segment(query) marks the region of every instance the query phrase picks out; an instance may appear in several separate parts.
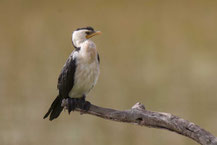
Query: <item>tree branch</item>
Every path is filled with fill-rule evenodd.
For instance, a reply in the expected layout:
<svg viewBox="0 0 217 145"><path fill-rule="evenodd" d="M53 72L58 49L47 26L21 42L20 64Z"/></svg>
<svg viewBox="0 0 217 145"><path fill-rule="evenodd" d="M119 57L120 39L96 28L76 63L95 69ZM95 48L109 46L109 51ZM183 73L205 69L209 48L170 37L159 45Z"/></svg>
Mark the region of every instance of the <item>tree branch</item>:
<svg viewBox="0 0 217 145"><path fill-rule="evenodd" d="M193 123L176 116L173 115L169 113L155 112L146 110L144 106L140 103L137 103L129 110L120 111L112 109L99 107L91 104L91 105L90 109L86 112L85 112L80 109L76 108L76 112L77 111L81 112L81 114L88 114L100 117L106 119L122 122L137 124L137 125L151 127L155 128L166 129L188 137L203 145L217 145L217 138L207 131L201 128ZM62 105L63 106L67 108L68 104L68 100L66 99L67 100L63 100Z"/></svg>

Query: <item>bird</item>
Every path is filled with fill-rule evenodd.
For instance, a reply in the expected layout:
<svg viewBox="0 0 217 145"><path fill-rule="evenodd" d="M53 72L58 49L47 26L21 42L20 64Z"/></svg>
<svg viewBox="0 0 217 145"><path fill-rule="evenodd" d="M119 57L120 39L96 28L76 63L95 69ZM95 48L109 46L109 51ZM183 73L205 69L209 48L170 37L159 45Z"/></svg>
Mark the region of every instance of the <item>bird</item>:
<svg viewBox="0 0 217 145"><path fill-rule="evenodd" d="M85 111L89 110L91 103L88 101L86 101L86 96L93 88L96 84L100 73L99 63L100 65L100 58L95 43L89 38L98 35L102 33L99 31L95 31L93 27L87 26L89 27L85 27L79 28L72 32L72 44L74 49L66 61L58 78L57 88L59 92L57 96L51 105L48 111L44 116L44 119L48 117L50 121L57 118L60 114L64 108L61 104L64 99L68 99L68 104L67 108L69 113L77 108L79 108Z"/></svg>

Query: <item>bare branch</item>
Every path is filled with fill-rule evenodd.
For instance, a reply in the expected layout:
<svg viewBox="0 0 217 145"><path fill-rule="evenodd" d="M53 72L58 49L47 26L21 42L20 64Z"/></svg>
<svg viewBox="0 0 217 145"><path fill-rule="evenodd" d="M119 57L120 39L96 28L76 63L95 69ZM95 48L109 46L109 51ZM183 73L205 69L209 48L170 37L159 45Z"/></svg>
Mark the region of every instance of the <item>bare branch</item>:
<svg viewBox="0 0 217 145"><path fill-rule="evenodd" d="M151 127L155 128L166 129L177 133L188 137L203 145L217 145L217 138L207 131L201 128L193 123L171 114L170 113L154 112L146 110L144 106L140 103L136 103L132 108L128 110L120 111L112 109L99 107L92 104L89 110L90 111L84 112L79 109L75 110L81 112L81 114L88 114L100 117L106 119L122 122L137 124L137 125ZM63 100L62 104L64 107L68 106L68 100L66 99L67 100Z"/></svg>

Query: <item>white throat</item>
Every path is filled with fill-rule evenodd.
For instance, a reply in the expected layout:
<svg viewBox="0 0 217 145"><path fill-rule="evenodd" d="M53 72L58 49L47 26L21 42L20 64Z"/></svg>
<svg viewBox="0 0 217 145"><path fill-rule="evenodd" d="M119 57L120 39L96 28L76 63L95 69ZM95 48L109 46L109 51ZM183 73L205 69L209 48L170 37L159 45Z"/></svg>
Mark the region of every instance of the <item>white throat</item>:
<svg viewBox="0 0 217 145"><path fill-rule="evenodd" d="M79 39L74 38L73 40L72 38L72 41L76 48L77 47L81 47L82 43L84 43L87 39L86 38L84 39L79 38Z"/></svg>
<svg viewBox="0 0 217 145"><path fill-rule="evenodd" d="M72 41L76 48L77 47L81 47L81 44L85 42L87 40L85 31L74 31L72 35Z"/></svg>
<svg viewBox="0 0 217 145"><path fill-rule="evenodd" d="M80 47L79 51L77 51L75 52L73 57L75 57L79 60L81 61L81 60L85 63L91 64L92 63L96 61L97 61L97 50L95 45L94 42L88 39L82 43L80 43Z"/></svg>

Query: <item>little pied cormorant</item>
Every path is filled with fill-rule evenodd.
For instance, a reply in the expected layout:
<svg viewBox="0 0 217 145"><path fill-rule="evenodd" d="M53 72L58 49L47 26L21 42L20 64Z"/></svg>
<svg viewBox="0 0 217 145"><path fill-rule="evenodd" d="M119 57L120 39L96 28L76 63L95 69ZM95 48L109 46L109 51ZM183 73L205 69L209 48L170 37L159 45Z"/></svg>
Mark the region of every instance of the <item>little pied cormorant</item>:
<svg viewBox="0 0 217 145"><path fill-rule="evenodd" d="M75 49L70 55L65 64L59 76L58 81L57 87L59 91L58 95L51 105L47 113L45 114L44 119L50 115L49 120L53 120L59 116L63 109L61 105L63 99L68 99L68 112L74 111L76 107L86 111L90 109L90 102L85 101L86 96L90 90L94 87L97 81L100 72L99 67L99 61L100 63L99 55L97 51L96 46L93 41L92 42L89 38L102 33L100 31L96 31L91 27L86 27L84 28L79 28L72 33L72 43Z"/></svg>

